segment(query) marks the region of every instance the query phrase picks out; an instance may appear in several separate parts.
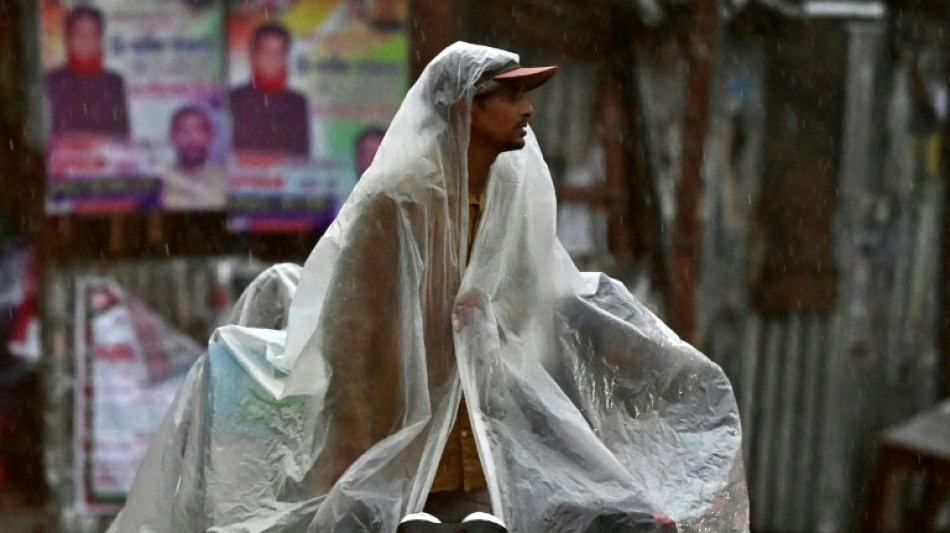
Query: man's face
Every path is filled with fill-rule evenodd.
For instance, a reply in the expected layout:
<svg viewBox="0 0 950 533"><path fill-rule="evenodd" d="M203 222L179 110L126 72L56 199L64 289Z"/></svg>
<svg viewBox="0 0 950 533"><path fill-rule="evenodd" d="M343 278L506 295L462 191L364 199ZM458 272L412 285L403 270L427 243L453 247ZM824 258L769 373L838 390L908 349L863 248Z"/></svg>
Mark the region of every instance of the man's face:
<svg viewBox="0 0 950 533"><path fill-rule="evenodd" d="M76 19L69 30L66 37L66 44L70 55L79 59L92 59L101 55L101 33L98 23L92 18L87 16L83 16Z"/></svg>
<svg viewBox="0 0 950 533"><path fill-rule="evenodd" d="M382 141L382 135L376 134L366 136L358 145L356 151L356 163L357 175L360 176L369 168Z"/></svg>
<svg viewBox="0 0 950 533"><path fill-rule="evenodd" d="M172 140L177 148L179 164L186 167L202 166L207 158L208 152L213 136L212 128L206 117L198 113L186 113L177 120L172 133Z"/></svg>
<svg viewBox="0 0 950 533"><path fill-rule="evenodd" d="M273 35L265 35L258 40L252 51L251 63L254 74L267 78L275 78L283 76L288 70L287 44L281 36Z"/></svg>
<svg viewBox="0 0 950 533"><path fill-rule="evenodd" d="M477 97L472 108L471 142L490 147L499 152L521 149L525 146L528 122L533 113L533 106L519 84L515 82L503 82L500 88L490 93Z"/></svg>

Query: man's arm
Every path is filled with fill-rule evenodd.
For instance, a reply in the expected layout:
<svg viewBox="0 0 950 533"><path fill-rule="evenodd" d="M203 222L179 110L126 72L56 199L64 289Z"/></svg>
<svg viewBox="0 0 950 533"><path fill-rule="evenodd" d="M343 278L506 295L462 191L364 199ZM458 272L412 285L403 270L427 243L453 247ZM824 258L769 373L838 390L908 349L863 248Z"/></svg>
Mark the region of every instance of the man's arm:
<svg viewBox="0 0 950 533"><path fill-rule="evenodd" d="M340 252L322 312L323 349L331 372L327 398L327 407L331 415L327 456L334 464L331 475L337 477L360 455L392 432L394 423L403 408L401 397L402 379L400 375L402 324L410 310L400 309L400 293L415 288L400 286L398 276L400 257L398 235L398 208L390 198L378 197L369 201L348 234Z"/></svg>

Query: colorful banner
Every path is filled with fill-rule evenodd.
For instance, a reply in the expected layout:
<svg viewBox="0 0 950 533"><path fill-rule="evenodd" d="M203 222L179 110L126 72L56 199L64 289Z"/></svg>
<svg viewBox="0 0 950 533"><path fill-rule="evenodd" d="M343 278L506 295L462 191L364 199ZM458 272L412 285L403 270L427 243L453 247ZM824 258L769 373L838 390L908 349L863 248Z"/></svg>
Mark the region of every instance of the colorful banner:
<svg viewBox="0 0 950 533"><path fill-rule="evenodd" d="M401 0L232 0L228 20L229 64L229 100L233 145L228 225L235 231L303 231L326 227L374 155L383 134L404 95L408 76L407 1Z"/></svg>
<svg viewBox="0 0 950 533"><path fill-rule="evenodd" d="M76 337L76 491L78 508L90 513L114 513L130 489L139 465L146 452L152 435L158 428L182 383L185 374L201 353L202 347L190 338L174 330L136 299L128 295L113 280L97 278L80 278L77 284L77 324L79 331Z"/></svg>
<svg viewBox="0 0 950 533"><path fill-rule="evenodd" d="M222 77L222 16L220 6L213 1L131 0L103 0L82 3L53 0L41 0L39 7L41 50L48 138L47 212L55 214L82 212L95 213L163 209L209 210L225 208L227 184L226 163L229 143L220 82Z"/></svg>

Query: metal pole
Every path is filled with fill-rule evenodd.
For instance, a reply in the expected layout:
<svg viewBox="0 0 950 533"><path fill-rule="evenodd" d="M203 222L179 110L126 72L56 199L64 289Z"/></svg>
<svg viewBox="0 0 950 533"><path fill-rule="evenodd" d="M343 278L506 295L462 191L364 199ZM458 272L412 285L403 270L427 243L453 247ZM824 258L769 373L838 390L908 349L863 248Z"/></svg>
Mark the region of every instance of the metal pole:
<svg viewBox="0 0 950 533"><path fill-rule="evenodd" d="M950 207L950 150L950 120L944 121L941 143L941 171L944 184L942 223L940 240L939 281L938 299L939 305L937 328L938 380L938 395L941 399L950 397Z"/></svg>

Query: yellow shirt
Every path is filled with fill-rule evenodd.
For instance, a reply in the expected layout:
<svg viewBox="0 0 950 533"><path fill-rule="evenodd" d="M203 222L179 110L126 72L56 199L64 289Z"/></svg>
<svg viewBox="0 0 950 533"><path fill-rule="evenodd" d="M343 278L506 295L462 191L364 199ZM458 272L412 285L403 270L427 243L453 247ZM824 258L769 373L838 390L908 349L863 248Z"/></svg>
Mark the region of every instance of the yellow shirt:
<svg viewBox="0 0 950 533"><path fill-rule="evenodd" d="M483 488L487 485L480 462L467 411L464 396L460 402L456 421L448 437L437 471L431 492L463 491L471 491ZM470 254L481 216L484 210L485 196L484 192L477 197L469 194L469 217L468 250Z"/></svg>

